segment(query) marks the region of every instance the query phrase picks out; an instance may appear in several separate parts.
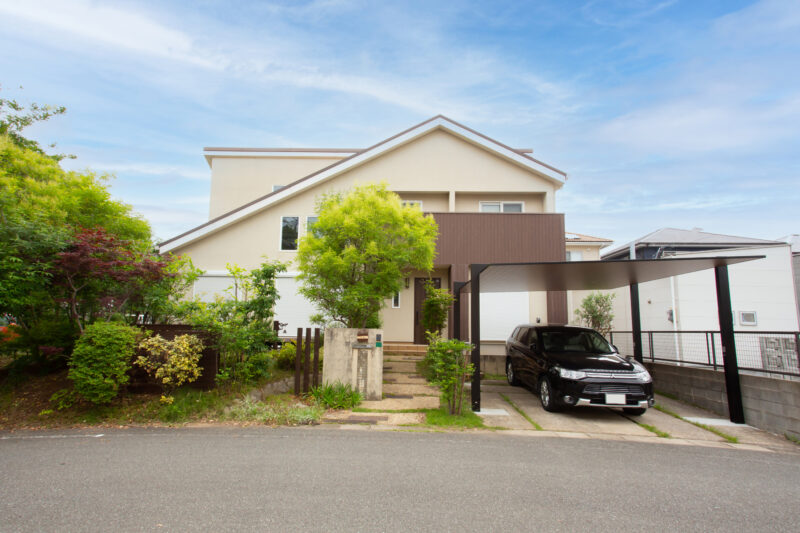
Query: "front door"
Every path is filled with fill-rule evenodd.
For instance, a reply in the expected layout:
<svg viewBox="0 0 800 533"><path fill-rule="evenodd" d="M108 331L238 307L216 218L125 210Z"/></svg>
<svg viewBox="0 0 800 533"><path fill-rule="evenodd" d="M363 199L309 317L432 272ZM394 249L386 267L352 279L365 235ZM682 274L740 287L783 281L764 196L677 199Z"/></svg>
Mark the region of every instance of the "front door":
<svg viewBox="0 0 800 533"><path fill-rule="evenodd" d="M415 278L414 283L414 344L425 344L427 341L421 319L422 315L422 305L426 297L426 292L423 283L429 278ZM441 288L441 278L431 278L436 289Z"/></svg>

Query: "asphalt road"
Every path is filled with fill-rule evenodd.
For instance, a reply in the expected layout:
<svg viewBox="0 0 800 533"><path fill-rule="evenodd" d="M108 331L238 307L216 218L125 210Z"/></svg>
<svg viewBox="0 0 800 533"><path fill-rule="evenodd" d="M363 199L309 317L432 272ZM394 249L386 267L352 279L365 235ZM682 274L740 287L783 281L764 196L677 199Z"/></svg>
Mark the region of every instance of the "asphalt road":
<svg viewBox="0 0 800 533"><path fill-rule="evenodd" d="M698 447L598 440L531 437L491 434L350 431L331 428L216 428L186 429L137 429L64 432L0 433L0 531L570 531L797 531L800 525L800 456Z"/></svg>

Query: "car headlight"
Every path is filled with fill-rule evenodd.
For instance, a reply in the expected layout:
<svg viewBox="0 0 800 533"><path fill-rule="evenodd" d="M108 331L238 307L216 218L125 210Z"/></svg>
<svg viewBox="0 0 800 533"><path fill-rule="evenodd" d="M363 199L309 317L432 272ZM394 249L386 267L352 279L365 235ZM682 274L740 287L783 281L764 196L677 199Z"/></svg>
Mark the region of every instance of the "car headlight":
<svg viewBox="0 0 800 533"><path fill-rule="evenodd" d="M564 369L565 368L558 367L559 376L564 379L573 380L578 380L586 378L586 373L584 371Z"/></svg>
<svg viewBox="0 0 800 533"><path fill-rule="evenodd" d="M639 381L645 382L649 382L652 381L651 375L649 373L646 369L643 368L634 374L634 378Z"/></svg>

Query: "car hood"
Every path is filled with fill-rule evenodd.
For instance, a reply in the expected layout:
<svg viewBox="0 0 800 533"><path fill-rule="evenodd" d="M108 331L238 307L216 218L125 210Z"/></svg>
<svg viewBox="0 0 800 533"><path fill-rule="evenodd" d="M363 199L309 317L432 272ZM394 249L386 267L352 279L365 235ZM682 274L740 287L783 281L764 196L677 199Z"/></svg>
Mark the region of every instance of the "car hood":
<svg viewBox="0 0 800 533"><path fill-rule="evenodd" d="M600 354L574 353L558 353L548 352L548 358L554 363L566 369L575 370L589 369L608 370L634 370L633 364L617 354Z"/></svg>

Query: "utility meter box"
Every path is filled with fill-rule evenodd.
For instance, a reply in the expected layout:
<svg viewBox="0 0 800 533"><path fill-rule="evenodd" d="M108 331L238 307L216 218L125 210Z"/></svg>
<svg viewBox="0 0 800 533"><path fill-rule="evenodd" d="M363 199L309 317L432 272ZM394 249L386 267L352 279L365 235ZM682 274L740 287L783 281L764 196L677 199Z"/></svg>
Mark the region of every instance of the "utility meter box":
<svg viewBox="0 0 800 533"><path fill-rule="evenodd" d="M366 400L380 400L382 396L383 370L383 361L382 330L375 329L329 328L325 330L323 366L323 383L334 383L338 381L352 386L355 390L359 391Z"/></svg>

